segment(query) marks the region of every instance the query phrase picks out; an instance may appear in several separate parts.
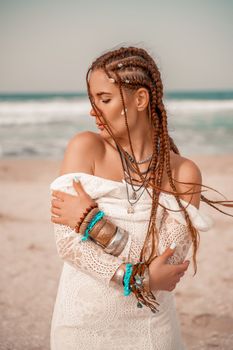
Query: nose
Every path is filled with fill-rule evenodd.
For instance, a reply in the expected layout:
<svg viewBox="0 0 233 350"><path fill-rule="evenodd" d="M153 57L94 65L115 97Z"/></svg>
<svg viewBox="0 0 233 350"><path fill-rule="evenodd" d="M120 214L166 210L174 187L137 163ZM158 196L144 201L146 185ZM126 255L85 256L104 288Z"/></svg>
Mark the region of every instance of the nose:
<svg viewBox="0 0 233 350"><path fill-rule="evenodd" d="M94 108L92 107L90 111L90 115L94 117L96 117L96 114Z"/></svg>

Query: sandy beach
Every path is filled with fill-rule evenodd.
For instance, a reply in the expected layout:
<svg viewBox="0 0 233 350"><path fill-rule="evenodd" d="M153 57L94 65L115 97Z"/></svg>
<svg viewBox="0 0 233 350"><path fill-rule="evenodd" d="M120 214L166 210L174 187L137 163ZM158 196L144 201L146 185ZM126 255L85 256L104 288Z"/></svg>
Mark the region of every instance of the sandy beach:
<svg viewBox="0 0 233 350"><path fill-rule="evenodd" d="M0 232L1 260L0 281L0 350L49 350L49 341L50 325L53 309L62 263L57 256L53 233L53 228L50 222L50 212L49 185L58 175L60 161L38 160L1 159L0 164ZM201 209L214 219L216 225L209 231L201 234L201 242L198 254L198 272L194 278L192 265L178 286L175 291L182 332L188 350L207 349L215 349L228 350L233 349L233 287L232 268L233 238L233 218L222 214L202 203ZM233 199L233 156L205 156L191 157L201 168L203 179L203 184L213 187L226 195L228 199ZM209 193L210 198L215 198L213 193Z"/></svg>

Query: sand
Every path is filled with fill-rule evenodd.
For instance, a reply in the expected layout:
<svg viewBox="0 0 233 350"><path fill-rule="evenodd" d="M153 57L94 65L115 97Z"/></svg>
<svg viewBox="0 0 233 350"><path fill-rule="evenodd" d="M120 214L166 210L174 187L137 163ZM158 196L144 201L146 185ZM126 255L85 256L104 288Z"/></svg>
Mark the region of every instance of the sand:
<svg viewBox="0 0 233 350"><path fill-rule="evenodd" d="M50 217L49 185L58 174L60 162L48 160L26 160L2 159L0 163L0 245L1 249L0 292L0 349L9 350L44 350L49 349L49 336L51 319L62 263L57 256ZM233 238L233 218L221 214L203 204L200 209L212 216L215 222L215 227L208 232L201 234L201 243L198 255L198 274L193 278L193 269L191 266L188 271L177 287L175 292L182 333L188 350L201 349L233 349L233 290L232 268ZM226 195L228 199L233 199L233 156L196 156L191 158L201 167L204 184L214 187Z"/></svg>

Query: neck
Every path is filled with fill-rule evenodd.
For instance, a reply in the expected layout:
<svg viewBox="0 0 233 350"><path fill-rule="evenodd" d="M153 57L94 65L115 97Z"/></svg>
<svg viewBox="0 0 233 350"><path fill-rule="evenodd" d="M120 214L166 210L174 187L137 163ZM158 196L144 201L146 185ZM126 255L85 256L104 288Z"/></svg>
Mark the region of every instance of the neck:
<svg viewBox="0 0 233 350"><path fill-rule="evenodd" d="M130 128L130 135L132 146L136 160L137 161L139 161L146 158L151 155L153 151L152 147L152 143L153 129L149 121L147 116L140 116L135 124L135 126ZM131 155L132 155L132 153L129 141L127 134L125 136L119 139L119 143L123 148L126 151Z"/></svg>

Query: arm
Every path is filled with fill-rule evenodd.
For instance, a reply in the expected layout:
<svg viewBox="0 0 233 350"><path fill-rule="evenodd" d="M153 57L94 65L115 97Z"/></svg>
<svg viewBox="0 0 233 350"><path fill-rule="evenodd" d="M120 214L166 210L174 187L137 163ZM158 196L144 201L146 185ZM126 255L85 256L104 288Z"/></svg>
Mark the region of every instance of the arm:
<svg viewBox="0 0 233 350"><path fill-rule="evenodd" d="M66 262L86 273L108 284L111 278L117 269L123 262L122 258L115 257L103 252L102 248L98 246L92 241L81 241L81 236L76 233L69 225L60 224L57 217L53 217L52 221L54 224L55 237L57 249L59 256ZM100 142L94 133L88 132L84 132L75 136L68 144L65 153L61 168L60 175L75 172L84 172L89 174L93 174L94 164L94 157L96 157L101 150ZM85 208L86 203L83 203ZM60 213L56 212L57 216ZM83 210L81 207L81 213Z"/></svg>
<svg viewBox="0 0 233 350"><path fill-rule="evenodd" d="M81 241L81 237L76 234L70 227L63 225L55 224L54 227L56 244L58 253L61 259L78 269L85 273L90 275L94 278L99 280L108 285L112 276L118 268L123 262L122 259L103 252L102 248L97 245L92 241L89 240L85 241Z"/></svg>
<svg viewBox="0 0 233 350"><path fill-rule="evenodd" d="M184 260L192 243L191 237L183 212L179 211L176 212L163 209L163 214L157 227L159 234L159 243L157 250L158 255L163 256L169 246L174 242L176 243L176 248L173 255L168 256L167 263L178 266L177 264L181 264ZM176 181L175 184L178 192L184 192L190 189L193 191L200 191L202 182L201 172L195 163L190 160L181 157L175 170L174 175ZM199 214L198 210L200 202L200 192L192 195L188 194L180 196L182 205L183 204L185 208L190 201L190 205L187 208L189 216L195 228L200 231L206 231L211 227L211 223ZM156 289L158 285L163 286L163 282L167 282L163 279L163 267L158 259L151 262L151 264L149 268L151 276L154 276L153 283ZM179 206L174 196L162 196L160 203L166 208L176 210L180 210ZM193 185L189 185L186 183L197 183L193 189ZM161 275L156 274L156 270L160 269ZM181 278L184 274L184 271L179 273ZM176 285L172 285L170 291L174 289Z"/></svg>

